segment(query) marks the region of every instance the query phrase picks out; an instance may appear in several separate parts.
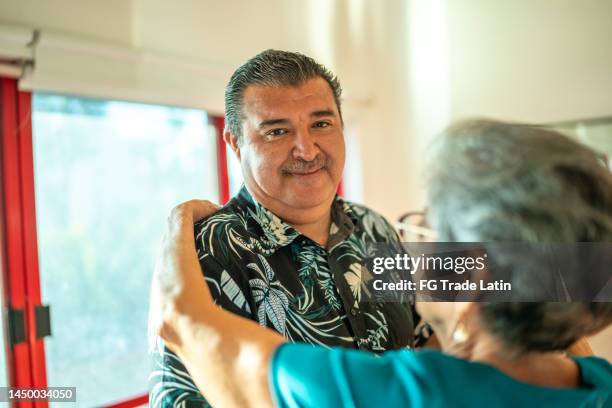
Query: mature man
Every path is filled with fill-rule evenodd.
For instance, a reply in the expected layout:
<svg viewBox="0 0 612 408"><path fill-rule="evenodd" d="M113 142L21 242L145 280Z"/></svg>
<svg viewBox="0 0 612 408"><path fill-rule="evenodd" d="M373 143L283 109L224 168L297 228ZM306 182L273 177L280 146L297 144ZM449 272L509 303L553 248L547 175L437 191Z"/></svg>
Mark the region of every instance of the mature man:
<svg viewBox="0 0 612 408"><path fill-rule="evenodd" d="M345 150L340 102L341 88L333 74L309 57L297 53L269 50L257 55L236 70L225 89L226 125L224 137L240 161L245 182L240 192L216 214L196 225L196 240L200 262L216 302L222 307L274 329L292 341L363 349L378 352L410 346L413 340L412 309L404 305L361 302L361 262L366 256L369 243L379 242L396 243L398 238L392 227L379 215L364 207L343 201L336 193L345 161ZM156 367L151 377L150 406L207 406L181 362L160 344L156 351Z"/></svg>

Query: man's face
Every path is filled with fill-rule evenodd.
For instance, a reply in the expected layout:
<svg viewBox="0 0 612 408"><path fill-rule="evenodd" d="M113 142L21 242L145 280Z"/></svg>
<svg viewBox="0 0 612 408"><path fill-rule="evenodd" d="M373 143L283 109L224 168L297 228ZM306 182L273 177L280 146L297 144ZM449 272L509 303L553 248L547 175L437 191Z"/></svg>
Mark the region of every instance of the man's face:
<svg viewBox="0 0 612 408"><path fill-rule="evenodd" d="M323 78L314 78L297 87L248 86L244 93L243 102L244 121L242 140L235 149L241 164L246 185L258 201L265 205L277 208L304 209L331 203L342 175L345 157L345 150L341 119L330 87Z"/></svg>

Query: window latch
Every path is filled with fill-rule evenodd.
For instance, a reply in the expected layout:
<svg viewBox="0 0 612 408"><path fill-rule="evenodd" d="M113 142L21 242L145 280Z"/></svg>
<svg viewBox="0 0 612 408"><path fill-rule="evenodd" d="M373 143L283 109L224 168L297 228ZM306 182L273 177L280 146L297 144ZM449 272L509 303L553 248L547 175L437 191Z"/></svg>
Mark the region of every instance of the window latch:
<svg viewBox="0 0 612 408"><path fill-rule="evenodd" d="M18 344L26 342L25 316L24 308L14 308L9 305L7 314L9 337L9 342L11 347Z"/></svg>
<svg viewBox="0 0 612 408"><path fill-rule="evenodd" d="M36 338L40 339L51 335L51 328L50 309L50 305L37 305L35 308L36 334Z"/></svg>

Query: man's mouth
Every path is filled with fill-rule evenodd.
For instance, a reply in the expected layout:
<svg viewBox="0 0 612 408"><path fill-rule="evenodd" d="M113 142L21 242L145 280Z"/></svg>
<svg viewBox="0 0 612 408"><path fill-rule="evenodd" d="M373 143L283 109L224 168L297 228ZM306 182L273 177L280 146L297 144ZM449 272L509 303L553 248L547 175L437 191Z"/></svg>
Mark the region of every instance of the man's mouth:
<svg viewBox="0 0 612 408"><path fill-rule="evenodd" d="M322 167L319 167L311 170L293 171L291 173L292 175L305 176L312 175L316 173L322 169Z"/></svg>

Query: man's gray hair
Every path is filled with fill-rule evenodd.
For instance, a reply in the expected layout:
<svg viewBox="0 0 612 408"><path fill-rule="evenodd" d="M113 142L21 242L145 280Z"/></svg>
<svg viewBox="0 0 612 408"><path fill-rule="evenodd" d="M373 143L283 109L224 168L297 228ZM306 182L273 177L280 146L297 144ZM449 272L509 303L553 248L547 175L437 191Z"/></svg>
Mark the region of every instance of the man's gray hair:
<svg viewBox="0 0 612 408"><path fill-rule="evenodd" d="M612 241L612 175L601 156L589 148L555 131L539 126L505 123L488 120L472 120L454 125L436 139L430 149L428 159L428 221L438 233L439 241L482 242L548 242L559 243ZM612 322L612 303L485 303L480 305L481 315L486 326L508 344L520 350L559 350L567 347L574 341ZM524 271L524 261L507 253L513 271Z"/></svg>
<svg viewBox="0 0 612 408"><path fill-rule="evenodd" d="M336 76L324 66L318 63L313 59L300 53L291 52L269 49L258 54L239 67L232 75L225 90L225 114L226 126L231 133L240 139L242 135L242 123L244 119L243 104L244 92L248 86L255 85L278 87L283 87L287 86L296 87L301 85L308 80L319 77L325 80L329 85L332 92L341 118L341 96L342 90Z"/></svg>

